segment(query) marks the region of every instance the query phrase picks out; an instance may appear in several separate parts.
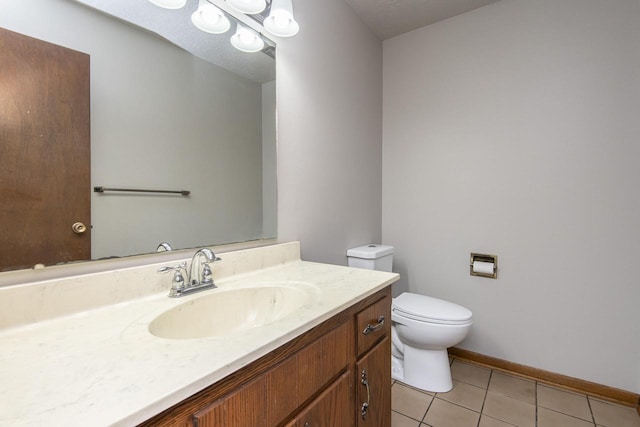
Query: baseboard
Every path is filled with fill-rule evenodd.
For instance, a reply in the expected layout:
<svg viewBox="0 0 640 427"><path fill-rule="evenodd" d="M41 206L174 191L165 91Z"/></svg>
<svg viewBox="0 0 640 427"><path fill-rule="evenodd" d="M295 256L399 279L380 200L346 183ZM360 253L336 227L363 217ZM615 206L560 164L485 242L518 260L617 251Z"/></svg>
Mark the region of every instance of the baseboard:
<svg viewBox="0 0 640 427"><path fill-rule="evenodd" d="M449 355L454 358L467 361L487 367L512 373L551 385L579 392L596 397L636 408L640 416L640 395L635 393L608 386L547 371L512 362L463 349L453 347L448 350Z"/></svg>

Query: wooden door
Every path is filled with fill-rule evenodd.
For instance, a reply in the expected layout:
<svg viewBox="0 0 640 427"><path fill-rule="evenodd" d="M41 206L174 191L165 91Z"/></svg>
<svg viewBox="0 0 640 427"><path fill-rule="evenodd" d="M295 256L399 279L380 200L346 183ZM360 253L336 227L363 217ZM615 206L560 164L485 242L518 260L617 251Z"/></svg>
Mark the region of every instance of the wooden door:
<svg viewBox="0 0 640 427"><path fill-rule="evenodd" d="M389 337L386 337L356 363L356 393L357 427L391 427L391 350ZM363 406L366 402L366 408L363 412Z"/></svg>
<svg viewBox="0 0 640 427"><path fill-rule="evenodd" d="M60 262L90 259L90 72L88 55L0 28L0 271L26 267L39 263L50 265ZM72 228L74 223L83 223L86 227L84 234L76 234Z"/></svg>

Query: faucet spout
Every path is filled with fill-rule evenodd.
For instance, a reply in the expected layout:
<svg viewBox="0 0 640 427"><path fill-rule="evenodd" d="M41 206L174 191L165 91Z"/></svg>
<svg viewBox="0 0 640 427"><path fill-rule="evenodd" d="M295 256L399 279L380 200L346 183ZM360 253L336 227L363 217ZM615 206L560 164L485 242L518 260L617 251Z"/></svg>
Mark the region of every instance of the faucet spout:
<svg viewBox="0 0 640 427"><path fill-rule="evenodd" d="M193 256L190 268L189 281L191 287L200 287L204 286L211 287L215 287L210 266L209 265L211 262L220 261L221 259L215 255L215 254L210 248L201 248Z"/></svg>

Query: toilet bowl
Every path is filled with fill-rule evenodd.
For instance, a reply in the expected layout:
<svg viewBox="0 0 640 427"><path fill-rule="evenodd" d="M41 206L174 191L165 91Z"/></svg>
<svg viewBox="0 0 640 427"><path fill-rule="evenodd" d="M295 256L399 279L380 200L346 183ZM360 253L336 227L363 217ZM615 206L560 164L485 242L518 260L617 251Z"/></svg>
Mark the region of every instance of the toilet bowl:
<svg viewBox="0 0 640 427"><path fill-rule="evenodd" d="M446 392L452 389L452 383L447 348L456 345L465 338L472 324L472 313L464 307L450 302L422 295L405 292L392 300L392 377L413 387L432 392Z"/></svg>

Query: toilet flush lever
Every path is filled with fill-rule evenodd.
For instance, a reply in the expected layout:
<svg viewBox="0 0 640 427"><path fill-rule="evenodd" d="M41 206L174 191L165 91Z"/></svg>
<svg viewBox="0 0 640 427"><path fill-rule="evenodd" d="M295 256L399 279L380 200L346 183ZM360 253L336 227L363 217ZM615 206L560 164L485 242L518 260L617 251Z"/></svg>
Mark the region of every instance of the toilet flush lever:
<svg viewBox="0 0 640 427"><path fill-rule="evenodd" d="M370 334L368 333L374 332L380 330L384 325L385 321L385 317L386 316L382 315L378 317L377 322L377 323L373 325L371 324L367 324L367 325L363 331L364 336Z"/></svg>

